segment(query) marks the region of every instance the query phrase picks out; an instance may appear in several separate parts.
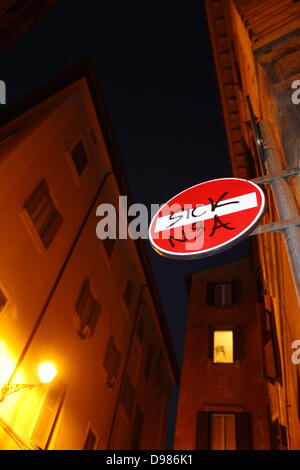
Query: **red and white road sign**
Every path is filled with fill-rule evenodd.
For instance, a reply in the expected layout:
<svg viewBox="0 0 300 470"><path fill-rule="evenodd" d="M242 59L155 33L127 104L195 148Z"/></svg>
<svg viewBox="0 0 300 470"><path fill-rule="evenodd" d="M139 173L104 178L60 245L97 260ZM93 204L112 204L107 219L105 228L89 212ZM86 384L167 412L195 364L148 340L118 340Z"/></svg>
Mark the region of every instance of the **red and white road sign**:
<svg viewBox="0 0 300 470"><path fill-rule="evenodd" d="M262 217L265 205L264 193L259 186L247 180L235 178L225 178L208 181L189 188L178 194L164 204L152 219L149 229L149 237L152 247L160 254L171 258L194 259L215 254L233 246L255 229Z"/></svg>

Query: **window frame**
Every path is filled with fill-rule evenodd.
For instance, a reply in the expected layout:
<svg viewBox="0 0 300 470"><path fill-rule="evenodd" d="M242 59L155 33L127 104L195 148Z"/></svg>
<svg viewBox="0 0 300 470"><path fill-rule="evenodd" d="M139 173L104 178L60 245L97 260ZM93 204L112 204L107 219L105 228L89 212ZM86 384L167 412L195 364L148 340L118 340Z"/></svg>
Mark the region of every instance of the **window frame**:
<svg viewBox="0 0 300 470"><path fill-rule="evenodd" d="M89 278L85 278L83 282L75 303L75 309L76 318L78 326L78 334L81 339L86 339L91 338L94 334L96 330L99 319L101 315L102 306L95 296L92 288L91 283ZM82 307L82 312L80 311ZM81 308L81 304L83 304Z"/></svg>
<svg viewBox="0 0 300 470"><path fill-rule="evenodd" d="M96 450L97 446L99 441L97 433L94 430L93 426L89 423L85 437L85 438L82 450L84 451L87 450ZM87 440L90 432L91 433L92 433L95 438L95 443L93 448L92 449L88 448L86 448Z"/></svg>
<svg viewBox="0 0 300 470"><path fill-rule="evenodd" d="M41 252L48 250L56 239L59 232L63 224L64 219L59 209L54 196L47 180L44 178L34 185L34 188L26 198L21 214L23 221L38 249ZM41 206L38 212L45 208L48 204L52 210L43 223L40 230L34 220L34 212ZM43 195L48 197L41 198L34 202L34 198L37 198L39 192ZM30 208L31 204L36 207ZM49 238L47 240L47 233ZM50 238L49 235L49 230L50 232Z"/></svg>
<svg viewBox="0 0 300 470"><path fill-rule="evenodd" d="M102 365L105 381L108 387L113 388L117 380L119 370L121 361L121 354L117 347L114 336L110 335L108 340L103 358ZM111 360L110 356L112 353L108 354L111 349L113 351L113 356ZM112 366L109 365L112 363Z"/></svg>

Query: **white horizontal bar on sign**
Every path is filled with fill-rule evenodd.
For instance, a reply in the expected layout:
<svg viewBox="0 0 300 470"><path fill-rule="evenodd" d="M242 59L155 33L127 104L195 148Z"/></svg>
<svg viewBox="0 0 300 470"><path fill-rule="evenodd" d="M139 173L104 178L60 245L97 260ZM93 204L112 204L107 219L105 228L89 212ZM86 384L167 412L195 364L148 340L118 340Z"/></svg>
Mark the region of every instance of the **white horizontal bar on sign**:
<svg viewBox="0 0 300 470"><path fill-rule="evenodd" d="M257 206L257 197L255 191L244 195L233 198L221 200L216 206L215 210L212 210L212 204L200 206L194 209L194 215L192 215L193 210L191 209L185 210L181 212L176 212L170 219L171 215L162 216L156 221L155 232L160 232L165 230L196 223L202 221L212 218L216 215L220 217L225 215L242 211L253 208ZM201 213L198 216L196 211ZM178 220L174 219L178 218Z"/></svg>

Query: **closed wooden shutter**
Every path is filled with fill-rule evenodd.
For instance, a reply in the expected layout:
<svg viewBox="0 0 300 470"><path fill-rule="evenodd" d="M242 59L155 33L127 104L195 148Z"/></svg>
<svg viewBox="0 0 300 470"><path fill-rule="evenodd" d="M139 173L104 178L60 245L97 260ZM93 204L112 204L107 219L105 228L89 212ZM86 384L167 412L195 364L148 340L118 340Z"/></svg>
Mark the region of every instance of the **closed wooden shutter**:
<svg viewBox="0 0 300 470"><path fill-rule="evenodd" d="M240 360L244 358L245 356L245 332L243 324L238 326L233 329L233 338L234 344L233 346L234 360Z"/></svg>
<svg viewBox="0 0 300 470"><path fill-rule="evenodd" d="M49 437L53 430L52 429L57 421L58 414L60 413L61 409L64 399L66 391L65 385L61 381L56 380L53 384L50 385L42 408L38 418L34 429L32 435L32 439L35 444L42 449L45 449Z"/></svg>
<svg viewBox="0 0 300 470"><path fill-rule="evenodd" d="M236 441L238 450L252 450L252 430L251 415L246 412L241 413L236 413Z"/></svg>
<svg viewBox="0 0 300 470"><path fill-rule="evenodd" d="M211 413L207 412L200 412L200 410L197 414L196 433L196 450L209 450L210 448L210 419Z"/></svg>
<svg viewBox="0 0 300 470"><path fill-rule="evenodd" d="M211 306L214 305L214 283L212 282L208 282L206 286L206 303Z"/></svg>

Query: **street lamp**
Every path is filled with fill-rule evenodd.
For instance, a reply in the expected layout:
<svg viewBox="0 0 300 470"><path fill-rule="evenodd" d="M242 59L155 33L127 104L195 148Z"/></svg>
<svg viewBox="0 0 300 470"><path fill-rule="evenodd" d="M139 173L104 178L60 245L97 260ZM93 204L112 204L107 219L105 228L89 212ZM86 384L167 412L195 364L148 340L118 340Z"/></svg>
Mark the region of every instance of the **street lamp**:
<svg viewBox="0 0 300 470"><path fill-rule="evenodd" d="M0 402L3 402L5 400L6 396L14 393L20 390L31 389L37 386L40 386L44 384L49 383L53 380L57 373L56 368L54 364L49 362L44 362L39 364L38 369L38 375L41 383L29 384L11 384L9 383L4 385L0 390Z"/></svg>

